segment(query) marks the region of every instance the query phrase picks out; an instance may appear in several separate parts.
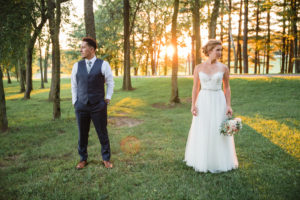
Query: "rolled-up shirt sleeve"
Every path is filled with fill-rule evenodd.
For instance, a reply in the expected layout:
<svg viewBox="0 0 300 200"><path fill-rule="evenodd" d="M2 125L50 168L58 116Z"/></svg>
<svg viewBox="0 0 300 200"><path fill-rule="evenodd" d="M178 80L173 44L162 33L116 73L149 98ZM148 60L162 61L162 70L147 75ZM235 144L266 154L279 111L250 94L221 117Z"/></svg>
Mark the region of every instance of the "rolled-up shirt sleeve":
<svg viewBox="0 0 300 200"><path fill-rule="evenodd" d="M75 63L73 66L71 77L71 84L72 100L72 104L74 105L76 103L77 99L77 83L76 76L78 68L78 63Z"/></svg>
<svg viewBox="0 0 300 200"><path fill-rule="evenodd" d="M103 62L102 73L105 77L105 82L107 87L106 94L106 99L111 99L113 94L114 84L113 76L111 68L108 62L105 61Z"/></svg>

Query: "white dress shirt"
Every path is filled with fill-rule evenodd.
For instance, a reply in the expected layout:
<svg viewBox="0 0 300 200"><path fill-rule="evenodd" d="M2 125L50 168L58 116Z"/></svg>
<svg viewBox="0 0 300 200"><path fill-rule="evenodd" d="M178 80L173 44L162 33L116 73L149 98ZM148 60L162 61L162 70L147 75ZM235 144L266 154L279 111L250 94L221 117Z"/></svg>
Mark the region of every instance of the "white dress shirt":
<svg viewBox="0 0 300 200"><path fill-rule="evenodd" d="M113 77L112 73L111 68L108 62L104 61L103 61L101 69L101 71L105 78L105 82L107 86L106 97L105 99L111 99L113 93L114 83ZM77 83L76 76L78 68L78 62L76 62L73 66L71 77L71 86L72 98L72 102L73 106L76 102L77 100ZM88 68L88 61L91 61L93 66L96 60L96 56L94 56L91 60L85 59L86 65Z"/></svg>

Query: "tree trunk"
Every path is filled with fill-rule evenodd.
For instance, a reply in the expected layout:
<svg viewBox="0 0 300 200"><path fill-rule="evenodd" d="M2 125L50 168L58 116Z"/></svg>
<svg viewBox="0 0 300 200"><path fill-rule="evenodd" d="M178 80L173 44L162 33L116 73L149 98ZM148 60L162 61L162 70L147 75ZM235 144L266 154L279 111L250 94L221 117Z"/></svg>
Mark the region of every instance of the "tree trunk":
<svg viewBox="0 0 300 200"><path fill-rule="evenodd" d="M35 28L33 33L28 43L27 48L27 56L26 75L26 90L24 94L24 99L30 99L30 93L33 88L32 87L32 56L35 42L36 42L37 37L40 33L43 27L47 20L45 5L44 0L41 0L41 10L42 8L41 19L40 24Z"/></svg>
<svg viewBox="0 0 300 200"><path fill-rule="evenodd" d="M42 52L41 48L40 39L38 40L39 44L39 62L40 66L41 80L41 88L44 88L43 71L42 60Z"/></svg>
<svg viewBox="0 0 300 200"><path fill-rule="evenodd" d="M286 51L285 66L285 73L288 73L288 68L289 66L288 65L289 61L288 63L289 57L289 52L290 46L289 39L287 39L286 42ZM288 27L288 35L290 33L290 29Z"/></svg>
<svg viewBox="0 0 300 200"><path fill-rule="evenodd" d="M239 19L238 33L237 40L237 49L238 65L240 74L242 74L242 50L240 41L241 39L241 32L242 18L242 14L243 0L241 0L240 4Z"/></svg>
<svg viewBox="0 0 300 200"><path fill-rule="evenodd" d="M196 65L195 56L195 39L194 35L192 35L191 40L191 60L192 68L192 72L193 74Z"/></svg>
<svg viewBox="0 0 300 200"><path fill-rule="evenodd" d="M87 37L91 37L95 39L96 40L95 24L94 19L93 4L93 0L84 0L84 15L85 25L86 35Z"/></svg>
<svg viewBox="0 0 300 200"><path fill-rule="evenodd" d="M59 36L60 32L61 14L61 0L57 0L56 3L56 10L55 23L54 48L55 54L54 52L55 58L55 77L54 88L53 95L54 93L53 106L53 118L56 119L60 118L61 114L60 103L60 51Z"/></svg>
<svg viewBox="0 0 300 200"><path fill-rule="evenodd" d="M215 0L214 3L214 7L210 18L209 29L209 39L215 39L216 37L216 31L217 19L219 15L220 0ZM199 3L199 0L196 0L194 1Z"/></svg>
<svg viewBox="0 0 300 200"><path fill-rule="evenodd" d="M115 68L115 76L118 76L119 74L119 70L117 58L116 58L114 63L115 67L114 70Z"/></svg>
<svg viewBox="0 0 300 200"><path fill-rule="evenodd" d="M8 128L8 124L6 112L6 105L4 89L3 82L3 76L2 69L0 66L0 130L1 132L5 132Z"/></svg>
<svg viewBox="0 0 300 200"><path fill-rule="evenodd" d="M19 72L18 74L19 68L18 70L19 65L17 63L15 66L15 75L18 83L19 81Z"/></svg>
<svg viewBox="0 0 300 200"><path fill-rule="evenodd" d="M256 15L256 29L255 44L255 60L254 73L257 74L257 68L259 60L259 49L258 44L259 40L258 36L259 38L258 34L259 30L259 15L260 11L259 9L260 7L259 0L255 3L257 4Z"/></svg>
<svg viewBox="0 0 300 200"><path fill-rule="evenodd" d="M25 83L24 78L25 78L23 74L24 74L23 71L24 71L24 67L23 67L25 64L24 56L21 56L20 60L18 60L18 71L20 79L19 83L20 85L20 93L23 93L25 90Z"/></svg>
<svg viewBox="0 0 300 200"><path fill-rule="evenodd" d="M292 12L291 21L291 26L293 38L293 43L294 41L293 48L294 46L293 55L293 60L295 64L295 73L300 73L300 59L299 55L300 55L298 51L298 42L297 25L297 17L298 13L297 10L297 5L296 0L292 0L291 3ZM298 3L299 5L299 0Z"/></svg>
<svg viewBox="0 0 300 200"><path fill-rule="evenodd" d="M245 5L244 18L244 27L243 44L243 53L244 69L244 73L248 74L248 0L245 0L245 4L244 7Z"/></svg>
<svg viewBox="0 0 300 200"><path fill-rule="evenodd" d="M159 61L161 49L161 39L160 41L156 55L156 59L154 60L156 60L155 65L155 71L156 73L154 74L159 75Z"/></svg>
<svg viewBox="0 0 300 200"><path fill-rule="evenodd" d="M230 32L231 28L231 10L232 4L231 0L229 0L229 17L228 32L228 61L227 59L228 65L227 63L229 70L229 74L230 72L230 70L231 66L230 68L231 56L231 36Z"/></svg>
<svg viewBox="0 0 300 200"><path fill-rule="evenodd" d="M50 37L48 41L47 41L45 53L44 68L44 82L47 83L48 81L47 75L48 73L47 68L48 70L48 65L49 53L50 39Z"/></svg>
<svg viewBox="0 0 300 200"><path fill-rule="evenodd" d="M147 51L146 60L145 61L144 74L146 77L148 74L148 65L149 55L149 51Z"/></svg>
<svg viewBox="0 0 300 200"><path fill-rule="evenodd" d="M200 32L200 16L199 11L200 7L199 0L195 0L194 2L193 15L192 13L193 19L193 33L195 41L195 60L196 61L195 64L196 65L201 63L201 49ZM215 0L218 1L220 0ZM216 27L216 24L215 25Z"/></svg>
<svg viewBox="0 0 300 200"><path fill-rule="evenodd" d="M224 28L223 24L224 18L223 20L224 16L223 18L224 14L224 0L222 0L221 7L221 17L220 28L221 26L220 34L220 38L222 45L224 41L223 35L224 33L223 27ZM222 53L221 57L220 61L221 59L221 63L223 63L223 53Z"/></svg>
<svg viewBox="0 0 300 200"><path fill-rule="evenodd" d="M130 15L130 7L129 0L123 0L124 6L124 10L123 14L124 20L124 69L123 86L123 90L131 90L132 88L131 84L130 69L130 28L130 23L129 19Z"/></svg>
<svg viewBox="0 0 300 200"><path fill-rule="evenodd" d="M288 73L293 73L293 63L294 47L294 43L292 39L290 39L289 44L289 53L288 68ZM289 35L292 34L291 32Z"/></svg>
<svg viewBox="0 0 300 200"><path fill-rule="evenodd" d="M172 103L180 103L178 88L177 76L178 70L178 57L177 38L177 34L176 36L177 30L177 19L179 7L179 0L174 0L174 11L172 19L172 26L171 30L172 36L171 42L172 40L172 45L174 49L174 51L172 63L172 91L170 101Z"/></svg>
<svg viewBox="0 0 300 200"><path fill-rule="evenodd" d="M9 68L8 66L6 70L7 76L7 80L8 84L9 84L13 83L11 81L10 75L8 67Z"/></svg>
<svg viewBox="0 0 300 200"><path fill-rule="evenodd" d="M266 74L269 74L270 62L270 12L271 8L269 8L271 7L267 8L267 45L266 43L267 47L266 63Z"/></svg>
<svg viewBox="0 0 300 200"><path fill-rule="evenodd" d="M280 73L282 73L282 75L285 71L285 65L286 49L286 35L285 37L286 33L286 0L284 0L283 7L283 18L282 35L282 47L281 52L282 50L281 61L281 69Z"/></svg>
<svg viewBox="0 0 300 200"><path fill-rule="evenodd" d="M167 53L165 53L164 62L164 76L168 75L167 74L168 62L168 58Z"/></svg>

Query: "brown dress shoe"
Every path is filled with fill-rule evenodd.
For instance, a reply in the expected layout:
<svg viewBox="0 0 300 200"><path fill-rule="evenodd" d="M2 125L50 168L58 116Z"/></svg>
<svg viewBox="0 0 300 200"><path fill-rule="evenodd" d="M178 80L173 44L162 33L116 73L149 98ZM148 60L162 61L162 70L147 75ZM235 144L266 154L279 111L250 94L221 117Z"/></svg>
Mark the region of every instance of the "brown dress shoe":
<svg viewBox="0 0 300 200"><path fill-rule="evenodd" d="M109 161L103 161L104 166L108 169L109 169L113 168L113 164Z"/></svg>
<svg viewBox="0 0 300 200"><path fill-rule="evenodd" d="M80 161L76 167L76 169L82 169L87 165L87 161Z"/></svg>

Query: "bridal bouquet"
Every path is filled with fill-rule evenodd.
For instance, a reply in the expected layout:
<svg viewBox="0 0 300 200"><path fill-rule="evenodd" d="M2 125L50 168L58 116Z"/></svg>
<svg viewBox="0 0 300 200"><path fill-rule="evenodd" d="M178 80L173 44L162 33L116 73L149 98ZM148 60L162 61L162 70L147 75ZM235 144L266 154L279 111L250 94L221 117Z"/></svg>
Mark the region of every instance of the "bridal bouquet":
<svg viewBox="0 0 300 200"><path fill-rule="evenodd" d="M242 125L241 120L240 118L234 118L230 117L226 119L222 122L220 129L220 133L226 136L231 136L236 134L242 129Z"/></svg>

